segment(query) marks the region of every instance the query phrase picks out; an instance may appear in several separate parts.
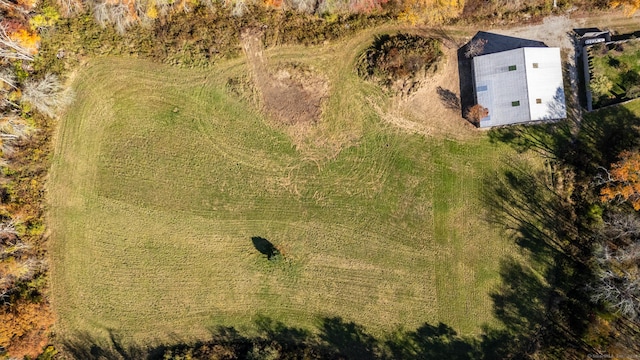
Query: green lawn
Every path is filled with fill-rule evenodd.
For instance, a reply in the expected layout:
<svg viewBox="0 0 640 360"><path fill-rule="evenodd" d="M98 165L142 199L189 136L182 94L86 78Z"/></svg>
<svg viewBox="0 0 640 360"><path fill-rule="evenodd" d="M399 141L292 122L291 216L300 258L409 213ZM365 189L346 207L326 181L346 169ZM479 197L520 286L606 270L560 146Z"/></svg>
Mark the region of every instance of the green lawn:
<svg viewBox="0 0 640 360"><path fill-rule="evenodd" d="M599 107L626 100L640 97L640 41L632 40L627 42L616 45L612 45L613 49L609 49L604 45L599 45L591 49L589 54L593 56L591 63L593 71L592 77L596 83L600 81L599 85L592 86L594 98L594 106Z"/></svg>
<svg viewBox="0 0 640 360"><path fill-rule="evenodd" d="M332 91L321 121L306 145L296 149L286 132L224 88L228 78L248 71L243 59L232 60L209 70L183 70L133 59L105 58L91 60L75 77L76 100L60 123L49 184L53 303L59 316L58 331L65 336L86 332L100 338L112 330L129 341L154 342L207 336L207 329L216 325L231 325L248 332L259 315L313 330L323 316L338 316L361 325L374 334L441 321L464 334L479 334L483 323L494 323L490 293L499 281L499 260L517 251L500 229L489 226L481 199L483 179L500 171L505 158L514 155L508 146L492 144L484 132L464 142L408 134L383 123L364 98L384 100L376 89L357 78L351 68L357 49L365 46L370 37L320 48L290 47L267 52L269 58L302 61L326 72ZM270 262L253 247L252 236L266 238L284 253L285 261Z"/></svg>

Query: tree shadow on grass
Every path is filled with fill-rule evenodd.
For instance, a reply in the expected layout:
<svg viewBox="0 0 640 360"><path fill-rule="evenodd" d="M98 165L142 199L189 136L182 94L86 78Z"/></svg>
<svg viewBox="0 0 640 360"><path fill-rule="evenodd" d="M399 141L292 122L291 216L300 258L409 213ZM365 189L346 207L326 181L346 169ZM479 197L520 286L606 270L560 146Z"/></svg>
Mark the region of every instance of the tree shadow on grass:
<svg viewBox="0 0 640 360"><path fill-rule="evenodd" d="M584 290L592 275L584 262L590 251L590 247L580 241L579 220L575 213L572 200L563 190L558 188L558 180L549 175L549 167L536 171L525 161L512 160L507 166L503 174L486 178L483 196L489 221L500 225L506 235L515 240L526 260L507 259L501 265L500 271L501 283L491 296L494 303L494 314L503 326L502 331L487 329L485 333L503 341L509 340L512 344L510 353L520 356L529 356L535 353L548 355L559 350L565 358L571 351L584 355L593 350L580 340L587 329L590 304ZM488 337L484 344L492 343Z"/></svg>
<svg viewBox="0 0 640 360"><path fill-rule="evenodd" d="M379 341L367 333L363 327L353 322L346 322L342 319L338 317L332 317L330 318L324 318L320 327L320 338L325 342L340 355L348 359L354 359L371 360L381 358L382 355L379 349Z"/></svg>
<svg viewBox="0 0 640 360"><path fill-rule="evenodd" d="M582 123L581 130L577 137L576 142L577 151L581 156L575 159L581 161L576 164L585 170L584 176L594 176L601 167L608 167L617 160L620 153L625 150L629 150L638 146L640 135L640 118L624 106L614 106L586 114Z"/></svg>
<svg viewBox="0 0 640 360"><path fill-rule="evenodd" d="M120 337L110 334L110 344L97 345L98 341L86 333L80 334L62 343L60 348L64 357L68 358L88 360L98 359L117 360L142 359L154 360L167 359L293 359L359 360L424 359L478 359L483 357L480 351L480 344L476 339L460 337L451 327L441 323L436 326L425 324L414 331L405 331L399 330L385 338L377 338L370 334L360 325L338 317L322 318L316 332L286 326L282 323L261 315L256 322L259 334L250 336L241 333L232 327L218 327L210 329L211 335L208 340L195 342L178 342L166 345L150 346L124 346Z"/></svg>
<svg viewBox="0 0 640 360"><path fill-rule="evenodd" d="M132 345L125 347L122 343L120 338L112 332L109 332L109 341L106 343L99 341L90 334L86 332L76 333L72 338L64 339L61 343L60 351L62 349L64 357L75 359L86 359L91 360L95 359L110 360L122 360L145 359L151 349Z"/></svg>
<svg viewBox="0 0 640 360"><path fill-rule="evenodd" d="M265 238L255 236L251 238L251 239L254 246L258 251L266 256L269 261L279 254L279 252L275 245Z"/></svg>
<svg viewBox="0 0 640 360"><path fill-rule="evenodd" d="M390 339L386 341L386 345L390 350L391 358L396 359L439 359L443 358L455 360L472 359L479 359L484 357L482 353L478 339L471 337L461 337L450 327L440 322L437 326L425 324L414 331L398 331L393 334Z"/></svg>
<svg viewBox="0 0 640 360"><path fill-rule="evenodd" d="M516 352L526 357L534 353L565 358L601 354L585 337L596 315L601 309L590 301L587 285L594 281L589 263L599 219L590 212L598 200L594 180L603 167L608 168L621 151L638 146L638 126L640 119L626 108L621 106L587 114L581 122L572 115L570 120L557 123L494 129L488 133L492 141L507 143L519 152L534 151L544 159L545 166L538 170L520 157L515 157L506 162L503 173L485 178L483 197L489 220L500 225L510 237L514 238L528 260L523 263L508 261L501 265L502 283L492 296L495 315L506 328L499 331L487 329L484 334L515 340ZM607 339L600 338L602 348L606 348Z"/></svg>
<svg viewBox="0 0 640 360"><path fill-rule="evenodd" d="M488 134L491 141L498 143L506 143L519 152L533 151L545 158L557 161L564 165L572 166L582 177L594 176L602 166L607 167L616 160L621 151L630 149L639 145L640 127L640 119L625 106L616 106L585 114L581 120L575 110L568 109L568 119L558 122L533 125L520 125L491 129Z"/></svg>

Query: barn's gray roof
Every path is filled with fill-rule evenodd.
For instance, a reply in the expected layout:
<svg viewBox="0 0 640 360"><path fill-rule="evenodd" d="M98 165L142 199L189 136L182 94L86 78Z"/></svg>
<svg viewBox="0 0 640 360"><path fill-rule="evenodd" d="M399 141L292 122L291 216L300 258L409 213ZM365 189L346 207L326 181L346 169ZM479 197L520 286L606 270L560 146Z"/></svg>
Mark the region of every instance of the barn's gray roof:
<svg viewBox="0 0 640 360"><path fill-rule="evenodd" d="M562 77L562 68L559 48L535 47L520 48L476 57L473 59L474 81L474 91L478 103L489 110L489 116L481 120L480 127L487 127L541 120L566 118L566 111Z"/></svg>

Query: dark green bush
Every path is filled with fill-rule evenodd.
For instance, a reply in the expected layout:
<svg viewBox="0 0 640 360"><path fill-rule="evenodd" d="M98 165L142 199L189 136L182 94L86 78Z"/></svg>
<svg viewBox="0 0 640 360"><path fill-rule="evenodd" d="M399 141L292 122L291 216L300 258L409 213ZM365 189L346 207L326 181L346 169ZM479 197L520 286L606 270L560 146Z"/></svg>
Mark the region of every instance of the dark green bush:
<svg viewBox="0 0 640 360"><path fill-rule="evenodd" d="M418 35L408 34L385 35L375 37L374 43L361 54L356 65L356 69L359 75L365 79L379 83L384 87L390 90L407 90L407 94L418 83L430 73L437 69L437 65L443 55L440 41L436 39L423 37ZM403 89L395 89L400 85Z"/></svg>

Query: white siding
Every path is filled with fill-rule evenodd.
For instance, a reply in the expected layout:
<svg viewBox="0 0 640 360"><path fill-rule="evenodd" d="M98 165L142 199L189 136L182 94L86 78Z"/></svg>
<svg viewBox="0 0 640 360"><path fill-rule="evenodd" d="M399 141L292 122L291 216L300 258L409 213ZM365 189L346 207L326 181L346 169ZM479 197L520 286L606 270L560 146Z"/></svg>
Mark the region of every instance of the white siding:
<svg viewBox="0 0 640 360"><path fill-rule="evenodd" d="M529 103L531 116L531 120L560 119L566 117L566 111L563 86L562 73L562 66L559 48L524 48L527 76L527 88L529 96ZM536 103L536 99L541 99L541 104ZM533 67L534 62L538 64L538 68Z"/></svg>

